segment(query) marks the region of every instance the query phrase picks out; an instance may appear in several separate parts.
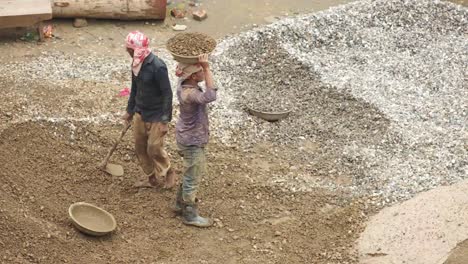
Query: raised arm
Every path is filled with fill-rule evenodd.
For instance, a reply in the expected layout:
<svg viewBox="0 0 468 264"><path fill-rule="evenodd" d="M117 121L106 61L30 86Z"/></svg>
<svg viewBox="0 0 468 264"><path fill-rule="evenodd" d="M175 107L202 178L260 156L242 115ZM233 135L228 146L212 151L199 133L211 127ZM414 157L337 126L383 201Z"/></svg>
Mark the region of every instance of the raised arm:
<svg viewBox="0 0 468 264"><path fill-rule="evenodd" d="M213 77L208 60L208 54L203 54L199 56L199 63L203 69L205 78L205 81L207 89L216 89L214 83Z"/></svg>
<svg viewBox="0 0 468 264"><path fill-rule="evenodd" d="M195 89L190 90L187 95L187 100L201 104L206 104L215 101L217 97L217 90L215 87L212 72L211 72L208 60L208 54L204 54L199 56L199 63L203 70L205 79L206 87L206 91L203 92Z"/></svg>

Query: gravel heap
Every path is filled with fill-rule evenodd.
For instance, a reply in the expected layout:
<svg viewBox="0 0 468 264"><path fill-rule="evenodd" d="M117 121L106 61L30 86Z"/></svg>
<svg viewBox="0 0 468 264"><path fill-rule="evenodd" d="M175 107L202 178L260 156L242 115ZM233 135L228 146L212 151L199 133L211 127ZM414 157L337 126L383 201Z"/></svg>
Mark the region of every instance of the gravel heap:
<svg viewBox="0 0 468 264"><path fill-rule="evenodd" d="M209 53L214 49L216 45L216 41L211 37L205 34L201 33L180 33L168 40L167 44L167 48L172 52L179 55L186 56L197 56L201 54Z"/></svg>
<svg viewBox="0 0 468 264"><path fill-rule="evenodd" d="M216 71L222 94L213 114L221 121L214 133L226 142L250 143L265 141L299 147L293 160L301 159L312 168L303 174L277 175L273 179L295 190L309 190L314 187L327 186L334 189L341 186L328 179L334 176L349 178L350 183L345 187L355 193L375 196L377 203L383 204L408 198L415 193L443 184L449 184L467 177L468 160L467 149L468 135L466 130L468 102L466 74L468 70L468 13L466 8L448 2L419 0L406 1L398 0L386 1L361 1L313 14L286 20L221 41L216 51ZM293 110L291 117L277 123L270 123L248 116L241 109L248 106L267 111ZM301 151L306 142L318 144L320 149ZM316 159L327 156L329 165L322 170Z"/></svg>
<svg viewBox="0 0 468 264"><path fill-rule="evenodd" d="M27 63L21 62L15 62L0 64L0 81L7 87L13 87L3 94L5 103L7 114L15 116L15 122L34 121L48 121L52 123L92 123L96 124L120 122L120 118L125 110L127 97L118 97L119 90L131 86L130 60L124 49L118 57L101 57L95 54L87 55L79 55L57 51L51 52L44 52L38 57L31 59ZM171 72L175 67L175 63L169 53L165 50L155 50L156 54L164 60ZM176 77L170 73L171 82L176 84ZM46 94L49 100L44 100ZM31 85L35 89L30 89Z"/></svg>
<svg viewBox="0 0 468 264"><path fill-rule="evenodd" d="M13 77L17 82L22 83L25 81L38 80L50 80L56 82L68 81L72 79L77 79L85 81L110 82L111 81L116 82L121 79L129 79L129 74L128 70L130 66L130 61L126 57L122 56L118 59L107 57L102 57L97 54L86 56L55 51L56 52L42 52L42 55L27 63L21 62L10 63L2 66L9 71L1 71L0 77L9 78ZM123 55L126 53L122 52Z"/></svg>

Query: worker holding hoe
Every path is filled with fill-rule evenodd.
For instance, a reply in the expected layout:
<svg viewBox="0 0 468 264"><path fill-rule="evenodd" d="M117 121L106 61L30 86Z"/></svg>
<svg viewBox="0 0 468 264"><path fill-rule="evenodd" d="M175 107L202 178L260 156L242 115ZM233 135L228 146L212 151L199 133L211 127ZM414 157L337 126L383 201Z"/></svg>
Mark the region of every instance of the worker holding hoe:
<svg viewBox="0 0 468 264"><path fill-rule="evenodd" d="M135 149L139 162L146 177L134 185L137 187L155 187L160 185L159 179L164 178L164 188L171 188L175 183L175 174L173 170L168 156L164 148L164 138L168 131L168 124L172 118L172 93L166 65L162 60L152 53L149 47L149 39L141 32L135 31L128 34L126 41L126 45L127 51L133 59L132 64L132 85L126 113L123 118L128 124L133 120L134 131Z"/></svg>
<svg viewBox="0 0 468 264"><path fill-rule="evenodd" d="M177 90L177 96L180 103L180 115L176 125L176 139L179 151L183 157L185 170L184 169L183 180L178 191L176 201L176 210L182 213L183 222L188 225L192 225L200 227L208 227L212 225L212 220L199 216L196 196L201 178L206 172L205 146L208 142L209 136L209 125L207 111L207 104L216 100L217 89L215 88L212 73L209 66L208 59L208 55L199 55L199 64L187 64L179 63L177 67L176 74L179 78ZM204 91L198 84L205 80L206 88Z"/></svg>

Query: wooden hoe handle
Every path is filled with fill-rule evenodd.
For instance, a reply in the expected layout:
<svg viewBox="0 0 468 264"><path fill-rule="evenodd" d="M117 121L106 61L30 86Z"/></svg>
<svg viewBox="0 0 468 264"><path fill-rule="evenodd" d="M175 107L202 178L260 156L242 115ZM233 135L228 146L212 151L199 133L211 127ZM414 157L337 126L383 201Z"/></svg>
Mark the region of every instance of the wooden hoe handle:
<svg viewBox="0 0 468 264"><path fill-rule="evenodd" d="M124 136L128 130L131 126L131 122L127 122L122 130L120 135L118 139L117 139L112 147L109 151L107 155L103 161L100 165L101 170L102 169L105 169L108 162L113 153Z"/></svg>

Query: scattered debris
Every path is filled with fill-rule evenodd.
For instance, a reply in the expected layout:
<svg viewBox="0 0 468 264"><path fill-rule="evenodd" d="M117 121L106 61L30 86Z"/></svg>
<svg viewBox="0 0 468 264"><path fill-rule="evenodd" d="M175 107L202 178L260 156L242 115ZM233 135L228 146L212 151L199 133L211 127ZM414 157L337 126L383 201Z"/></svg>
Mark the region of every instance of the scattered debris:
<svg viewBox="0 0 468 264"><path fill-rule="evenodd" d="M30 42L34 41L38 38L38 34L35 32L26 32L21 38L20 36L20 40Z"/></svg>
<svg viewBox="0 0 468 264"><path fill-rule="evenodd" d="M188 28L186 27L188 26L180 24L176 24L172 27L174 31L184 31Z"/></svg>
<svg viewBox="0 0 468 264"><path fill-rule="evenodd" d="M126 87L124 88L119 92L118 96L122 97L126 97L129 96L131 91L130 88Z"/></svg>
<svg viewBox="0 0 468 264"><path fill-rule="evenodd" d="M178 8L173 8L171 11L171 15L176 18L184 18L186 15L186 11L184 10L182 10Z"/></svg>
<svg viewBox="0 0 468 264"><path fill-rule="evenodd" d="M82 18L75 18L73 24L74 27L79 28L85 27L88 26L88 23L86 19Z"/></svg>
<svg viewBox="0 0 468 264"><path fill-rule="evenodd" d="M53 36L53 30L52 25L46 25L48 26L44 26L42 30L43 30L44 39L45 38L52 38Z"/></svg>
<svg viewBox="0 0 468 264"><path fill-rule="evenodd" d="M198 21L201 21L207 18L207 14L206 10L197 10L192 13L193 18Z"/></svg>

